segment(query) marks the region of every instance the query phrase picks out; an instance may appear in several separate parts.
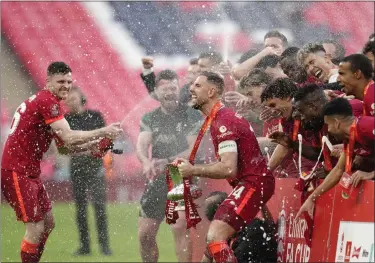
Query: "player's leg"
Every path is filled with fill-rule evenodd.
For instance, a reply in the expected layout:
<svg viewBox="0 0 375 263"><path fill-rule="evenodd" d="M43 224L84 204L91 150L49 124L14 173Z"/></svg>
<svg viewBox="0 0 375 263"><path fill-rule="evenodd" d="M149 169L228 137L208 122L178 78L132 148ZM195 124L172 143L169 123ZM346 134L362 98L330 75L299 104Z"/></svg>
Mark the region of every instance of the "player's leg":
<svg viewBox="0 0 375 263"><path fill-rule="evenodd" d="M31 179L24 175L12 171L8 171L1 169L1 187L4 197L15 211L18 219L19 220L24 222L26 227L26 232L21 243L21 260L23 263L34 262L39 262L39 257L38 248L41 237L44 231L44 216L39 205L38 198L38 194L39 190L37 181Z"/></svg>
<svg viewBox="0 0 375 263"><path fill-rule="evenodd" d="M39 188L39 192L38 196L39 206L43 215L44 215L44 230L41 236L39 241L38 252L39 259L40 259L44 251L45 246L48 239L51 233L55 226L55 223L52 211L51 201L50 203L49 197L44 185L43 184L39 178L38 182Z"/></svg>
<svg viewBox="0 0 375 263"><path fill-rule="evenodd" d="M165 210L167 194L167 187L165 179L165 176L161 175L155 181L148 183L144 192L141 198L140 205L140 217L138 222L139 228L139 233L138 231L140 246L140 251L143 262L158 262L158 248L156 240L156 237L160 224L163 220L165 216Z"/></svg>
<svg viewBox="0 0 375 263"><path fill-rule="evenodd" d="M146 218L140 217L138 221L138 229L139 227L138 233L140 245L140 251L141 257L143 262L157 262L159 255L158 247L156 241L156 237L161 221L162 220L158 220L150 218Z"/></svg>
<svg viewBox="0 0 375 263"><path fill-rule="evenodd" d="M171 227L173 234L174 238L175 248L176 255L178 262L192 262L192 245L191 234L190 230L186 229L187 225L185 217L185 211L178 211L179 217L179 218L176 223L177 224L172 224Z"/></svg>
<svg viewBox="0 0 375 263"><path fill-rule="evenodd" d="M111 255L112 253L109 247L108 228L108 224L106 208L105 177L99 172L91 178L90 181L91 194L95 213L96 224L98 236L98 240L101 248L101 252L105 255Z"/></svg>
<svg viewBox="0 0 375 263"><path fill-rule="evenodd" d="M207 251L204 255L210 255L217 263L228 262L237 262L236 258L233 251L229 246L227 241L232 235L236 233L236 230L226 222L219 220L213 220L210 225L207 235Z"/></svg>
<svg viewBox="0 0 375 263"><path fill-rule="evenodd" d="M90 243L88 225L88 184L87 179L88 181L88 177L93 175L87 175L83 173L82 169L72 169L71 172L72 185L73 195L76 207L76 221L79 234L80 246L77 251L74 252L74 255L86 255L90 253Z"/></svg>

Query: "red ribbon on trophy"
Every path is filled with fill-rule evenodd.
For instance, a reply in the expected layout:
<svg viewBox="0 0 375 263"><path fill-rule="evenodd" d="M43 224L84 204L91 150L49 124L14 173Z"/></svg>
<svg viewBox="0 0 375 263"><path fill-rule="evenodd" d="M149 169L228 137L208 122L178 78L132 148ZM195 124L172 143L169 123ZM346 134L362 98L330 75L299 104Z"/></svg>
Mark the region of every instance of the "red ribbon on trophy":
<svg viewBox="0 0 375 263"><path fill-rule="evenodd" d="M201 221L200 217L195 204L192 197L190 189L190 185L192 184L192 177L190 176L187 178L183 178L184 195L185 211L186 218L187 224L187 229L194 227ZM206 119L201 128L199 132L191 153L189 157L189 162L194 164L195 157L199 147L200 143L204 136L207 130L210 126L217 113L224 106L221 102L217 102L214 106L209 115ZM177 207L177 202L171 200L167 200L166 210L165 213L167 218L166 221L169 225L175 223L178 218L178 214L175 210L176 205ZM171 176L168 169L166 173L169 191L172 189L173 185ZM171 165L178 167L178 162L174 162Z"/></svg>

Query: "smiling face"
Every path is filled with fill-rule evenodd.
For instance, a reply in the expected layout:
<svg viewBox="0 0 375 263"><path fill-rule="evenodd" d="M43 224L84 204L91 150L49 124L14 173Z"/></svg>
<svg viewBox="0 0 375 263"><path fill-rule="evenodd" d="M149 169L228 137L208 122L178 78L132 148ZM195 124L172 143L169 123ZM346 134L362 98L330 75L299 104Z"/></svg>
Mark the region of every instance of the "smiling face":
<svg viewBox="0 0 375 263"><path fill-rule="evenodd" d="M177 79L171 80L167 80L161 79L157 84L155 91L157 97L162 107L163 107L169 112L171 112L178 108L179 94L179 88L178 81Z"/></svg>
<svg viewBox="0 0 375 263"><path fill-rule="evenodd" d="M339 64L339 75L337 79L346 95L354 95L354 90L357 88L358 84L358 78L359 74L352 72L351 66L350 62L343 62Z"/></svg>
<svg viewBox="0 0 375 263"><path fill-rule="evenodd" d="M47 88L56 96L61 100L64 100L68 98L69 92L72 86L73 81L72 79L72 75L70 72L66 74L55 74L47 77Z"/></svg>
<svg viewBox="0 0 375 263"><path fill-rule="evenodd" d="M324 121L322 116L321 115L321 107L316 107L318 106L313 103L307 103L303 101L298 101L294 103L294 110L292 116L293 118L301 120L303 127L308 130L315 130L315 131L319 130L323 127Z"/></svg>
<svg viewBox="0 0 375 263"><path fill-rule="evenodd" d="M318 78L320 81L324 82L328 82L330 74L330 70L334 67L328 55L321 51L319 51L315 53L309 53L303 62L303 66L308 75L311 76Z"/></svg>
<svg viewBox="0 0 375 263"><path fill-rule="evenodd" d="M283 117L284 118L289 118L292 116L288 116L292 107L292 98L282 98L284 99L278 98L271 98L264 101L264 105L270 108L274 113L279 115Z"/></svg>

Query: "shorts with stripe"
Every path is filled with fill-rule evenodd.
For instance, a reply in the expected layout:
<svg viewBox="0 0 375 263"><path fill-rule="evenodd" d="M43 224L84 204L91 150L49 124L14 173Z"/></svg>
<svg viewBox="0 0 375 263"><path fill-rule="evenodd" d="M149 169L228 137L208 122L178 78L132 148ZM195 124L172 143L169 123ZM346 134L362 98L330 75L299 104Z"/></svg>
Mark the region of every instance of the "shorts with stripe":
<svg viewBox="0 0 375 263"><path fill-rule="evenodd" d="M1 169L1 189L4 197L16 213L17 219L26 223L29 222L38 222L44 219L46 213L51 211L52 207L48 195L40 178L33 178L17 172Z"/></svg>
<svg viewBox="0 0 375 263"><path fill-rule="evenodd" d="M275 188L275 179L271 176L260 176L255 180L250 182L244 181L240 181L230 194L221 204L215 214L214 220L220 220L225 222L234 228L237 232L241 230L241 228L249 224L256 216L260 210L261 206L265 205L272 196Z"/></svg>

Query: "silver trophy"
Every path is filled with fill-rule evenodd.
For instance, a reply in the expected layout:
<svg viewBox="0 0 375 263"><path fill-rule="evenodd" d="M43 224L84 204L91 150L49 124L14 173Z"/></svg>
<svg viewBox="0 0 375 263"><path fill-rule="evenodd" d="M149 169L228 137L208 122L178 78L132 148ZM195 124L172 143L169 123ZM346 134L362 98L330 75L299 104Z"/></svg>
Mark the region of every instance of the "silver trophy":
<svg viewBox="0 0 375 263"><path fill-rule="evenodd" d="M178 168L175 164L168 164L167 167L173 183L173 189L169 191L167 196L168 200L175 201L179 203L178 207L182 207L183 206L184 194L184 188L182 176L180 174ZM198 187L198 186L194 184L190 184L190 190L192 199L196 199L202 196L202 189Z"/></svg>

